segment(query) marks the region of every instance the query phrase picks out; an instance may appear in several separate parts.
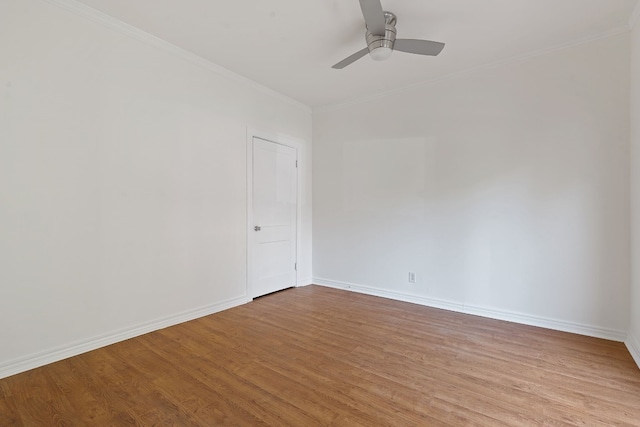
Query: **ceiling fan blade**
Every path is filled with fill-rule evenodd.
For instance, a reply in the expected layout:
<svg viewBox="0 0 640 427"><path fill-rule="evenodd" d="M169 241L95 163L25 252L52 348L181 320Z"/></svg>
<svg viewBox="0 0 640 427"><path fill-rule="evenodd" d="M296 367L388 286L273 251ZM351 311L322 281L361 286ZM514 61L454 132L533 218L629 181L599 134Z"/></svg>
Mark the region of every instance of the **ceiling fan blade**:
<svg viewBox="0 0 640 427"><path fill-rule="evenodd" d="M380 0L360 0L360 5L368 31L375 35L385 35L385 17Z"/></svg>
<svg viewBox="0 0 640 427"><path fill-rule="evenodd" d="M341 69L347 66L368 54L369 51L367 47L351 55L343 60L332 66L332 68L337 69Z"/></svg>
<svg viewBox="0 0 640 427"><path fill-rule="evenodd" d="M410 39L395 39L394 50L415 54L434 56L437 56L443 49L445 45L444 43L426 40Z"/></svg>

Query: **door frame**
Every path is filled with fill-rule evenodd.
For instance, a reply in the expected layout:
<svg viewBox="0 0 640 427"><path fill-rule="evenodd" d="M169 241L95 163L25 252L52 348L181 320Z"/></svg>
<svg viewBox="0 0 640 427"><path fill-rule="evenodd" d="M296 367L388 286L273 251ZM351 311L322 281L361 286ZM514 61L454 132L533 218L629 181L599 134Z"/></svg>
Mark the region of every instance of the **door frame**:
<svg viewBox="0 0 640 427"><path fill-rule="evenodd" d="M246 295L252 299L256 297L252 288L252 274L254 266L254 257L253 248L251 240L251 234L254 225L253 216L253 141L254 137L273 143L289 147L295 149L297 166L296 173L296 252L295 287L298 287L299 277L299 266L301 242L301 216L302 211L301 206L302 187L301 183L303 162L301 162L300 155L302 144L295 139L282 135L262 131L247 127L246 154L247 162L247 209L246 240L247 251L246 280Z"/></svg>

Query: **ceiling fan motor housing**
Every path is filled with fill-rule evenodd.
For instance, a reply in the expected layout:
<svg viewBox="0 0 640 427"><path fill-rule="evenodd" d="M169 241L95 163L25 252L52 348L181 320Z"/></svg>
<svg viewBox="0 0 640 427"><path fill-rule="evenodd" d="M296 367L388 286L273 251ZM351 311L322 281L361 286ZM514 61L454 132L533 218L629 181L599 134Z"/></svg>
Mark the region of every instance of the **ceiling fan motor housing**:
<svg viewBox="0 0 640 427"><path fill-rule="evenodd" d="M376 60L383 60L389 57L393 49L396 37L396 24L397 20L395 15L393 13L384 11L385 19L385 31L384 35L375 35L367 30L366 35L366 41L371 57Z"/></svg>

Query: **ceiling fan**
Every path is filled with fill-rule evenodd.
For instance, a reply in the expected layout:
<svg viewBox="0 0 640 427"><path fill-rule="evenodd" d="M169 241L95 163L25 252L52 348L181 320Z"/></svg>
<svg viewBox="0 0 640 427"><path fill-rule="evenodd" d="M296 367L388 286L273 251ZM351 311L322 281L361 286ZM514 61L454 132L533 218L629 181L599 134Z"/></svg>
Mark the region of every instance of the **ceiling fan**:
<svg viewBox="0 0 640 427"><path fill-rule="evenodd" d="M355 53L334 65L332 68L337 69L341 69L363 57L368 53L374 60L381 61L390 57L393 50L416 54L432 56L436 56L441 52L444 47L444 43L426 40L410 39L396 39L396 16L392 13L387 11L383 11L380 0L359 0L366 26L366 37L367 47Z"/></svg>

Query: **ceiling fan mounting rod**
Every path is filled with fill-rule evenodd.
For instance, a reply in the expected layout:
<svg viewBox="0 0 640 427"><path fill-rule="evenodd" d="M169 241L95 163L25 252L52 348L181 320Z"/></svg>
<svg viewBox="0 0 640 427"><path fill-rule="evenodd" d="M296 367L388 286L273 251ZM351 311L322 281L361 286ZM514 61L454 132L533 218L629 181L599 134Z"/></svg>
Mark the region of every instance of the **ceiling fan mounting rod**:
<svg viewBox="0 0 640 427"><path fill-rule="evenodd" d="M387 25L391 25L395 27L397 22L397 18L396 15L391 12L385 11L384 10L385 24Z"/></svg>

